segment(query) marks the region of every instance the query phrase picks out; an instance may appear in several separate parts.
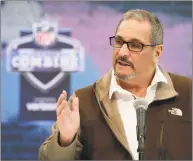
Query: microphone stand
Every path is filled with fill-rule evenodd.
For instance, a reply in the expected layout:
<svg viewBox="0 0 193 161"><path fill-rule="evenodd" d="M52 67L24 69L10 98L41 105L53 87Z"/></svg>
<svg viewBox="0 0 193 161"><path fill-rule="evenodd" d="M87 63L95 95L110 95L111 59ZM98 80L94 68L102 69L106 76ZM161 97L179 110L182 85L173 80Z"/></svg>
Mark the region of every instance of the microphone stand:
<svg viewBox="0 0 193 161"><path fill-rule="evenodd" d="M144 160L144 140L145 140L143 135L142 135L140 137L139 135L138 146L137 152L139 153L139 160Z"/></svg>
<svg viewBox="0 0 193 161"><path fill-rule="evenodd" d="M146 128L145 124L138 124L136 128L137 132L138 147L137 151L139 155L139 160L144 160L144 156L145 142L145 138ZM138 109L139 111L139 117L142 117L142 113L145 111L142 109Z"/></svg>
<svg viewBox="0 0 193 161"><path fill-rule="evenodd" d="M138 147L137 151L139 155L139 160L144 160L145 141L146 129L146 120L147 122L146 117L147 117L146 114L147 109L148 105L148 102L144 99L139 99L134 102L134 106L136 110L137 122L136 131L138 143Z"/></svg>

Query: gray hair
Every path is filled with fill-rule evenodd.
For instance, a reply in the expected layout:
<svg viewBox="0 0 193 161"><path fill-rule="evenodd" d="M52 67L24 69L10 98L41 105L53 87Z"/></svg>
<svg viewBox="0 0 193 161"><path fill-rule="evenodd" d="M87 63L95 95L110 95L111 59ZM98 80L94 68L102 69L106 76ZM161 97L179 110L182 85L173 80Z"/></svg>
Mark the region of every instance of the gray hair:
<svg viewBox="0 0 193 161"><path fill-rule="evenodd" d="M163 44L163 28L161 23L160 22L160 21L157 16L152 13L148 12L148 11L140 9L136 9L134 10L130 10L126 12L123 16L123 17L120 21L116 29L116 34L117 32L117 31L122 21L132 19L139 21L139 22L144 21L148 21L150 24L152 28L152 31L150 36L150 40L152 44Z"/></svg>

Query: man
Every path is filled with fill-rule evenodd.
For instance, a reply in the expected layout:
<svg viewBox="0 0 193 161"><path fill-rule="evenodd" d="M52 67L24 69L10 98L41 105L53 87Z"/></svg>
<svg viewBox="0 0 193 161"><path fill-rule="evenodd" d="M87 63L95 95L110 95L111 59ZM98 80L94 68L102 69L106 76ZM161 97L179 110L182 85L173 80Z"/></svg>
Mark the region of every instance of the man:
<svg viewBox="0 0 193 161"><path fill-rule="evenodd" d="M163 30L159 20L156 16L149 12L144 10L131 10L125 13L116 30L115 36L110 37L110 45L113 46L113 69L102 78L90 86L77 90L67 103L65 90L60 96L57 103L57 121L53 126L51 136L41 145L39 155L39 160L71 160L75 159L118 160L139 160L137 149L138 145L136 130L137 121L136 116L136 112L133 104L138 98L142 98L148 102L146 131L144 157L146 159L151 159L155 160L160 159L192 159L192 153L191 126L192 121L191 114L192 82L189 78L165 72L157 63L162 54L163 48Z"/></svg>

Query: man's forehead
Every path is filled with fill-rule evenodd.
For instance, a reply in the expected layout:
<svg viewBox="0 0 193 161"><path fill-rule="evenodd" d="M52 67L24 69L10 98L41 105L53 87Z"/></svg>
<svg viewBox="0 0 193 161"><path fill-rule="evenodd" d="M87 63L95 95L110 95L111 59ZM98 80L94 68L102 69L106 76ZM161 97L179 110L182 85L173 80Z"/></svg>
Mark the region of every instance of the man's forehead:
<svg viewBox="0 0 193 161"><path fill-rule="evenodd" d="M133 38L138 39L144 41L149 41L149 38L151 34L151 27L150 23L146 21L143 21L139 22L141 21L131 20L126 20L122 21L117 30L117 31L116 35L118 35L122 37L126 40L128 40L132 38L133 40Z"/></svg>
<svg viewBox="0 0 193 161"><path fill-rule="evenodd" d="M141 29L145 28L146 29L150 29L151 27L150 21L149 23L147 20L145 20L141 21L133 19L128 19L130 20L123 20L120 24L118 28L118 30L121 28L125 27L129 28L128 27L132 28L130 27L137 27L135 26L141 27Z"/></svg>

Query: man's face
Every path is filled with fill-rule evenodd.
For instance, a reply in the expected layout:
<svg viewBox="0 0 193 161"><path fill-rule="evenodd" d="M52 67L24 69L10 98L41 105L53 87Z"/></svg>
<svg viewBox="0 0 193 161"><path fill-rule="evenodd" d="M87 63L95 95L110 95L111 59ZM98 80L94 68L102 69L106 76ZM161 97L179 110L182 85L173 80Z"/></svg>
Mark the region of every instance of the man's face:
<svg viewBox="0 0 193 161"><path fill-rule="evenodd" d="M159 55L159 51L157 51L156 47L154 48L150 46L145 46L142 51L134 52L129 50L126 44L125 44L120 48L114 48L113 51L113 65L115 73L117 77L118 78L126 81L138 76L139 75L149 72L155 64L156 63L156 59L155 55ZM150 38L151 34L151 25L147 22L141 22L134 20L124 20L120 25L115 36L115 40L119 42L123 40L127 42L134 42L144 44L151 44Z"/></svg>

